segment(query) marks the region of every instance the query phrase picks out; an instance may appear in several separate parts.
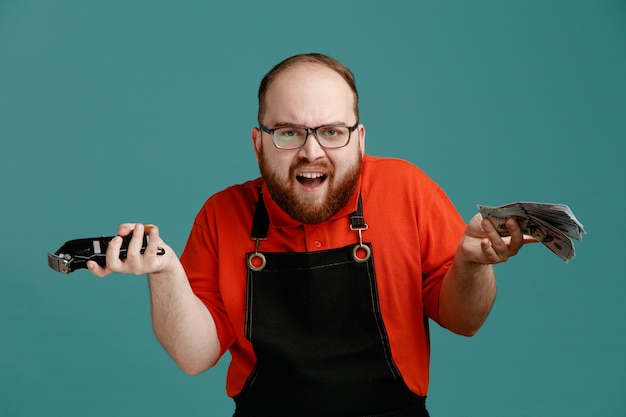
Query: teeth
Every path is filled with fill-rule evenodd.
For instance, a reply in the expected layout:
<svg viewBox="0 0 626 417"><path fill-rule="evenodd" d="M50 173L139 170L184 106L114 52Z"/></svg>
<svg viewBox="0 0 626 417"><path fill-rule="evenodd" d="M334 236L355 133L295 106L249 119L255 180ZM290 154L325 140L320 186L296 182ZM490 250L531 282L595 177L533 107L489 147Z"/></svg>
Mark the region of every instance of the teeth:
<svg viewBox="0 0 626 417"><path fill-rule="evenodd" d="M320 173L302 173L298 175L305 178L312 179L319 178L324 176L324 174Z"/></svg>

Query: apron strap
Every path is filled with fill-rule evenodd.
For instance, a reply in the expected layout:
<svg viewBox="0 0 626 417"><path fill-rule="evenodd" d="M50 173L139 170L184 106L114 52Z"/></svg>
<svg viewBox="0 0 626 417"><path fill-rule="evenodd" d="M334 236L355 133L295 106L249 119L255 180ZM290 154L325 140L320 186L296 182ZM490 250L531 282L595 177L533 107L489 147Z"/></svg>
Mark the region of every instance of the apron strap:
<svg viewBox="0 0 626 417"><path fill-rule="evenodd" d="M269 218L266 207L264 203L262 189L259 192L259 196L254 215L252 228L250 236L251 240L257 241L266 239L269 226ZM359 193L357 204L357 210L350 214L351 230L367 230L368 227L364 220L361 193Z"/></svg>
<svg viewBox="0 0 626 417"><path fill-rule="evenodd" d="M262 270L266 264L266 258L259 250L260 241L266 240L269 226L269 216L264 202L262 190L261 188L253 219L253 223L250 238L251 240L255 241L255 252L248 257L248 263L251 269L258 271ZM359 243L354 246L353 253L354 260L360 263L365 262L371 257L371 250L368 246L363 244L362 232L368 229L368 225L364 221L361 192L359 192L357 204L357 210L350 214L350 229L357 232Z"/></svg>
<svg viewBox="0 0 626 417"><path fill-rule="evenodd" d="M259 193L259 197L257 202L256 209L254 215L252 228L250 238L257 241L266 239L269 226L269 218L266 207L264 203L262 189L261 189Z"/></svg>
<svg viewBox="0 0 626 417"><path fill-rule="evenodd" d="M371 255L371 250L369 246L363 244L363 239L362 232L368 229L368 225L365 223L363 214L361 193L359 193L356 211L350 214L350 223L351 221L350 229L357 232L359 243L353 247L353 259L357 262L362 263L367 261Z"/></svg>
<svg viewBox="0 0 626 417"><path fill-rule="evenodd" d="M364 220L362 204L362 199L360 191L357 204L357 210L350 214L351 229L356 230L367 230L367 225Z"/></svg>

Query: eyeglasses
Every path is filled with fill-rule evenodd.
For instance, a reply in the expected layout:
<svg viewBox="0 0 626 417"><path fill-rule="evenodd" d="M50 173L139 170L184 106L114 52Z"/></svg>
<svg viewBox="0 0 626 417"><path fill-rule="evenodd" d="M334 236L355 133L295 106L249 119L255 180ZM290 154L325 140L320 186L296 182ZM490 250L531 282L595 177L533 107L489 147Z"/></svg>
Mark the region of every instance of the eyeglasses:
<svg viewBox="0 0 626 417"><path fill-rule="evenodd" d="M358 121L352 126L324 126L313 128L309 128L292 126L288 126L270 129L261 124L259 126L260 130L271 135L275 147L279 149L290 150L298 149L304 146L310 134L312 133L321 147L329 149L341 148L348 145L352 133L358 126Z"/></svg>

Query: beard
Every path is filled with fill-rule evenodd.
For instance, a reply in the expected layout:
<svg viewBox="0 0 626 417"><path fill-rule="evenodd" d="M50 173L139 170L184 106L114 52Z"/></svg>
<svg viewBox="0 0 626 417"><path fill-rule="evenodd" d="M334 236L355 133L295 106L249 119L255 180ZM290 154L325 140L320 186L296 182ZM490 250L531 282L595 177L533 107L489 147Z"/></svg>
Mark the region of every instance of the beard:
<svg viewBox="0 0 626 417"><path fill-rule="evenodd" d="M348 203L354 192L358 183L362 168L362 156L359 152L357 161L351 166L346 174L341 178L336 177L334 169L326 162L311 163L304 159L296 160L290 167L288 179L284 180L272 169L261 148L259 152L259 169L272 198L282 210L295 220L307 224L315 224L323 222L329 219L338 212ZM295 190L297 186L294 171L302 167L315 168L323 168L327 175L326 181L328 182L327 194L323 200L316 202L317 196L298 195Z"/></svg>

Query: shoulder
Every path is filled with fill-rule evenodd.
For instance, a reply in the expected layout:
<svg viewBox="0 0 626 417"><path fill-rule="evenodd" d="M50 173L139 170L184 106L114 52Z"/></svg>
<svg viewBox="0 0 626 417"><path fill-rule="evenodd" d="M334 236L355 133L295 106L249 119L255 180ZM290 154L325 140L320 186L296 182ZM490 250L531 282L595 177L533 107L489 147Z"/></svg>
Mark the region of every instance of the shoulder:
<svg viewBox="0 0 626 417"><path fill-rule="evenodd" d="M217 203L222 204L226 204L230 202L238 202L249 201L254 203L258 200L258 196L263 183L262 178L255 178L257 179L247 181L243 183L230 186L214 194L208 198L206 204L212 204Z"/></svg>
<svg viewBox="0 0 626 417"><path fill-rule="evenodd" d="M235 219L252 214L256 205L263 182L261 178L257 178L243 183L230 186L214 194L207 199L202 207L196 220L211 218L226 218Z"/></svg>
<svg viewBox="0 0 626 417"><path fill-rule="evenodd" d="M369 155L365 155L363 162L363 182L369 186L379 186L397 188L410 188L418 186L424 191L431 188L433 191L439 187L426 173L413 163L399 158L379 157Z"/></svg>

